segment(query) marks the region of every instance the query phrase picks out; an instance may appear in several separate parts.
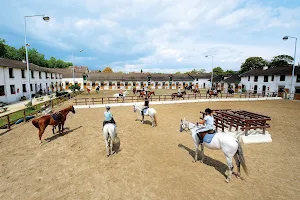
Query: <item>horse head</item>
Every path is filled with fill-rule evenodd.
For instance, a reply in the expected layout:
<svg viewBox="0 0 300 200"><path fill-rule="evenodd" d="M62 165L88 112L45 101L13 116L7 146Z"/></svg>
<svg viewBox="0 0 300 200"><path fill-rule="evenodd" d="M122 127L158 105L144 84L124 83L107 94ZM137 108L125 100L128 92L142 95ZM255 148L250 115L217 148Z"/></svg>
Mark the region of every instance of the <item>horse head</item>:
<svg viewBox="0 0 300 200"><path fill-rule="evenodd" d="M183 121L181 118L180 125L180 130L178 131L183 132L183 129L184 131L187 127L186 121L184 117Z"/></svg>
<svg viewBox="0 0 300 200"><path fill-rule="evenodd" d="M75 110L74 106L73 105L70 107L70 111L74 114L76 113Z"/></svg>
<svg viewBox="0 0 300 200"><path fill-rule="evenodd" d="M136 112L136 105L133 105L133 109L135 110L132 111Z"/></svg>

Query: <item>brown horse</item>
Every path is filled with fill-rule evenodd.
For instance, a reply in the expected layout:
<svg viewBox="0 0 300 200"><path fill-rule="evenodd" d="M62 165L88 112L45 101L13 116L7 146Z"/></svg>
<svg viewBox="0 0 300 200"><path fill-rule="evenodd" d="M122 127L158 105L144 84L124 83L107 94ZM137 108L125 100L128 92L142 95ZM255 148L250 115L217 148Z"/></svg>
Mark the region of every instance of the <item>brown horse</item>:
<svg viewBox="0 0 300 200"><path fill-rule="evenodd" d="M178 95L178 93L172 93L171 96L172 100L176 98L175 97L183 98L184 100L184 96L182 95L186 95L186 91L181 92L181 95Z"/></svg>
<svg viewBox="0 0 300 200"><path fill-rule="evenodd" d="M198 89L191 89L191 92L196 93L200 93L200 90Z"/></svg>
<svg viewBox="0 0 300 200"><path fill-rule="evenodd" d="M59 127L59 133L61 130L61 134L63 134L64 125L67 116L70 111L74 114L75 114L75 110L73 106L73 105L51 115L45 115L39 118L32 120L32 124L37 128L39 129L39 134L40 144L42 144L42 140L41 139L43 134L45 130L48 125L53 125L53 126L52 130L54 135L54 127L58 125ZM57 119L54 119L55 118Z"/></svg>
<svg viewBox="0 0 300 200"><path fill-rule="evenodd" d="M153 91L149 91L151 92L148 92L149 98L152 94L155 95L155 92Z"/></svg>
<svg viewBox="0 0 300 200"><path fill-rule="evenodd" d="M220 97L217 95L221 92L216 91L218 92L214 92L213 90L208 90L207 93L209 96L210 99L212 97L210 96L215 96L216 98Z"/></svg>

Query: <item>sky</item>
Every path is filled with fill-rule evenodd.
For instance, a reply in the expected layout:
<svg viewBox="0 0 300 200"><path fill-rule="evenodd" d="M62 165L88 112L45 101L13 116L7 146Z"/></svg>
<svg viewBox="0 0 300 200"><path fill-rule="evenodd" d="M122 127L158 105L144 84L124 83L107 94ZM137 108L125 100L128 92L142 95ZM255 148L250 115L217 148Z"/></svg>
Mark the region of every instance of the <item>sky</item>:
<svg viewBox="0 0 300 200"><path fill-rule="evenodd" d="M213 67L219 66L224 70L238 70L247 57L259 56L269 60L274 56L282 54L294 55L295 39L290 39L283 42L282 37L286 35L300 38L300 0L179 0L53 0L49 1L33 0L0 0L1 9L0 16L0 38L4 38L7 44L18 48L24 45L24 16L41 14L45 14L50 17L50 22L44 22L41 17L26 18L27 28L27 41L31 48L35 48L48 59L52 56L70 62L77 66L88 66L91 70L101 69L110 66L114 71L131 72L135 71L171 73L203 69L210 73L213 59ZM300 62L300 48L296 56L296 63ZM211 54L213 57L204 57Z"/></svg>

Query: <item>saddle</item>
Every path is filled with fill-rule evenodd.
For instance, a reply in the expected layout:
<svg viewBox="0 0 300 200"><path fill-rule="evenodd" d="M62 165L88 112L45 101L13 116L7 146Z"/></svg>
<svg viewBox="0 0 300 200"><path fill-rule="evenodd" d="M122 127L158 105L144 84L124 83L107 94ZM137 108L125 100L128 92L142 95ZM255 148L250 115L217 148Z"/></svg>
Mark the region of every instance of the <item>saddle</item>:
<svg viewBox="0 0 300 200"><path fill-rule="evenodd" d="M204 136L203 138L201 134L205 133L210 134L212 135L216 133L216 131L214 130L208 130L210 131L200 132L196 133L200 141L200 144L202 144L204 139Z"/></svg>
<svg viewBox="0 0 300 200"><path fill-rule="evenodd" d="M51 113L51 117L55 120L53 121L61 121L63 117L63 116L60 112L56 112L52 114Z"/></svg>
<svg viewBox="0 0 300 200"><path fill-rule="evenodd" d="M111 124L109 123L114 124L115 124L113 120L109 120L111 121L104 121L103 123L103 127L107 124Z"/></svg>

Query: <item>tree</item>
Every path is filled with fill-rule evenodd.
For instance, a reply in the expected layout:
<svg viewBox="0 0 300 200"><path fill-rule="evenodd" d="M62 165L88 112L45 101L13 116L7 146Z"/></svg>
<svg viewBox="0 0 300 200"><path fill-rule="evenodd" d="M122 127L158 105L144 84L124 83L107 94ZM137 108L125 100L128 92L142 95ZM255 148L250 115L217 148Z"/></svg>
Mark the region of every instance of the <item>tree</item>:
<svg viewBox="0 0 300 200"><path fill-rule="evenodd" d="M232 70L227 70L222 74L236 74L236 72Z"/></svg>
<svg viewBox="0 0 300 200"><path fill-rule="evenodd" d="M6 47L5 40L0 38L0 57L4 57L7 51L5 47Z"/></svg>
<svg viewBox="0 0 300 200"><path fill-rule="evenodd" d="M74 92L76 90L80 91L78 90L80 90L80 86L78 85L72 85L68 88Z"/></svg>
<svg viewBox="0 0 300 200"><path fill-rule="evenodd" d="M181 74L181 72L177 71L179 72L174 73L177 74Z"/></svg>
<svg viewBox="0 0 300 200"><path fill-rule="evenodd" d="M105 70L104 68L102 72L105 73L112 73L113 72L111 68L110 67L106 67Z"/></svg>
<svg viewBox="0 0 300 200"><path fill-rule="evenodd" d="M143 73L143 70L141 68L141 73Z"/></svg>
<svg viewBox="0 0 300 200"><path fill-rule="evenodd" d="M273 68L276 67L285 67L289 66L293 63L294 59L294 58L288 55L277 55L279 56L274 56L269 64L269 67Z"/></svg>
<svg viewBox="0 0 300 200"><path fill-rule="evenodd" d="M207 71L205 69L201 69L200 68L199 73L205 73Z"/></svg>
<svg viewBox="0 0 300 200"><path fill-rule="evenodd" d="M262 68L267 65L268 65L268 61L267 61L261 57L250 57L246 59L244 63L242 63L240 71L240 73L242 73L255 69Z"/></svg>
<svg viewBox="0 0 300 200"><path fill-rule="evenodd" d="M213 73L217 75L223 74L223 72L224 72L222 68L218 66L218 67L213 68Z"/></svg>

